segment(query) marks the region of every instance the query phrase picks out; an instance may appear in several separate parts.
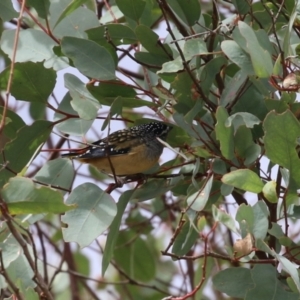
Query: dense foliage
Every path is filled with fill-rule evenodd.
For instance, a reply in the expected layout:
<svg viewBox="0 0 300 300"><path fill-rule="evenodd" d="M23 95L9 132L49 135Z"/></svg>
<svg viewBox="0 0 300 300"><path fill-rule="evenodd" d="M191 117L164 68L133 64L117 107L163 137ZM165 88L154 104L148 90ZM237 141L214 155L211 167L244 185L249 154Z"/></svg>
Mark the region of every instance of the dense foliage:
<svg viewBox="0 0 300 300"><path fill-rule="evenodd" d="M300 142L300 105L296 98L299 87L300 4L295 0L277 1L233 0L229 1L169 0L0 0L1 35L0 44L1 65L0 134L0 209L1 213L0 258L0 277L1 299L11 296L15 299L136 299L150 300L165 299L202 299L295 300L300 298L299 260L300 176L299 146ZM60 152L70 148L79 148L118 129L148 122L153 119L173 125L161 163L145 174L125 177L123 187L112 178L94 169L60 157Z"/></svg>

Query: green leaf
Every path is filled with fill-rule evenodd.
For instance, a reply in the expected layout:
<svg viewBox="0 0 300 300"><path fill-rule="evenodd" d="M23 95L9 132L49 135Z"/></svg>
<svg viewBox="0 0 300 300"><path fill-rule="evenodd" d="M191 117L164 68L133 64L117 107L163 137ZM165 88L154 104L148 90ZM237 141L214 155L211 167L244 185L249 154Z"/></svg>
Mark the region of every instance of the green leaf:
<svg viewBox="0 0 300 300"><path fill-rule="evenodd" d="M56 45L55 41L43 32L39 30L31 29L23 30L19 33L19 41L16 50L16 55L15 62L25 62L29 61L34 62L40 62L45 61L44 63L47 68L53 67L55 70L59 70L68 66L66 58L60 58L55 56L52 49ZM12 59L14 41L16 30L5 30L1 37L0 46L3 51Z"/></svg>
<svg viewBox="0 0 300 300"><path fill-rule="evenodd" d="M49 0L27 0L26 3L27 6L32 7L36 10L40 18L47 19L47 18L49 11L50 4Z"/></svg>
<svg viewBox="0 0 300 300"><path fill-rule="evenodd" d="M146 241L135 235L131 232L125 231L121 231L119 234L114 252L114 258L118 266L123 269L130 278L144 282L148 282L154 279L156 271L156 264L154 258L153 253L150 248L150 246Z"/></svg>
<svg viewBox="0 0 300 300"><path fill-rule="evenodd" d="M28 262L27 258L22 253L17 259L13 261L7 269L6 271L9 277L14 283L17 287L21 288L22 287L25 289L30 288L28 287L35 288L37 284L33 281L34 275L34 273ZM33 259L32 249L28 245L26 246L30 248L30 255Z"/></svg>
<svg viewBox="0 0 300 300"><path fill-rule="evenodd" d="M251 7L247 1L239 0L233 0L232 3L235 7L239 14L243 15L248 13L250 11Z"/></svg>
<svg viewBox="0 0 300 300"><path fill-rule="evenodd" d="M99 44L99 45L106 44L107 42L107 35L111 40L114 44L116 46L129 44L133 44L138 42L138 40L133 30L129 27L125 25L121 24L106 24L105 26L101 26L87 30L86 30L89 40L91 40Z"/></svg>
<svg viewBox="0 0 300 300"><path fill-rule="evenodd" d="M238 66L240 67L240 68L245 74L246 75L250 76L255 74L251 61L250 57L235 41L227 40L226 40L221 43L221 48L222 50L229 59Z"/></svg>
<svg viewBox="0 0 300 300"><path fill-rule="evenodd" d="M278 198L276 190L276 182L274 181L268 181L264 186L262 191L267 200L272 203L276 203L278 202Z"/></svg>
<svg viewBox="0 0 300 300"><path fill-rule="evenodd" d="M170 61L166 59L161 58L162 68L162 69L157 72L157 74L172 73L179 72L177 71L183 70L184 66L183 65L182 60L180 56L179 56L175 58L176 59ZM141 54L138 54L137 52L136 57L140 59L142 59ZM144 55L145 57L145 54ZM166 60L168 61L165 61Z"/></svg>
<svg viewBox="0 0 300 300"><path fill-rule="evenodd" d="M86 134L86 133L91 127L94 121L94 119L90 120L85 120L78 117L76 118L77 117L70 118L62 122L56 124L56 128L62 132L68 134L76 136L82 136ZM78 116L77 112L72 108L71 103L72 98L71 97L69 93L68 92L60 103L58 107L58 111L61 111L71 115ZM65 118L65 115L56 112L54 115L54 122L55 122L64 118ZM83 90L80 91L83 92Z"/></svg>
<svg viewBox="0 0 300 300"><path fill-rule="evenodd" d="M297 18L298 14L298 4L296 5L294 5L293 10L288 21L288 26L286 26L285 30L286 32L284 36L283 44L283 48L284 56L285 57L292 55L294 55L293 51L291 49L291 40L294 23Z"/></svg>
<svg viewBox="0 0 300 300"><path fill-rule="evenodd" d="M216 133L216 137L220 142L220 146L222 155L226 158L231 160L234 156L234 145L233 128L228 126L225 126L225 123L228 117L228 114L225 108L221 107L218 107L217 110L216 115L217 123L215 127Z"/></svg>
<svg viewBox="0 0 300 300"><path fill-rule="evenodd" d="M194 56L198 56L208 54L208 52L206 44L203 40L198 38L199 39L195 38L196 39L191 39L187 40L184 44L183 51L184 56L186 61L191 60Z"/></svg>
<svg viewBox="0 0 300 300"><path fill-rule="evenodd" d="M18 13L15 11L11 0L1 0L0 5L0 17L5 23L5 21L9 21L14 18L16 18L18 17Z"/></svg>
<svg viewBox="0 0 300 300"><path fill-rule="evenodd" d="M230 296L244 299L246 292L252 288L254 288L254 284L251 275L251 271L248 269L240 267L234 268L228 268L217 273L213 278L213 284L215 288L221 292L225 293Z"/></svg>
<svg viewBox="0 0 300 300"><path fill-rule="evenodd" d="M230 215L223 211L219 209L214 205L213 204L212 209L213 217L216 222L219 222L226 226L227 228L236 233L238 233L238 231L235 225L235 221L234 220Z"/></svg>
<svg viewBox="0 0 300 300"><path fill-rule="evenodd" d="M72 108L77 112L80 117L85 120L94 120L97 116L98 109L102 106L99 103L87 89L84 83L81 82L81 80L72 74L66 73L64 76L65 83L65 87L70 90L69 91L72 98L71 103Z"/></svg>
<svg viewBox="0 0 300 300"><path fill-rule="evenodd" d="M30 126L26 126L22 128L18 133L17 137L6 145L3 152L8 167L15 172L18 173L23 169L32 157L36 151L48 138L51 132L52 128L52 123L48 121L38 120Z"/></svg>
<svg viewBox="0 0 300 300"><path fill-rule="evenodd" d="M62 52L67 56L72 59L76 68L85 75L92 78L100 80L108 80L115 79L115 63L113 58L106 48L103 47L92 41L82 39L73 37L64 37L61 42Z"/></svg>
<svg viewBox="0 0 300 300"><path fill-rule="evenodd" d="M1 192L3 198L7 205L9 212L16 215L23 214L57 213L56 214L65 212L73 208L68 206L63 203L63 198L61 193L52 189L43 186L39 188L36 188L31 180L21 177L15 177L10 179L8 184L6 184Z"/></svg>
<svg viewBox="0 0 300 300"><path fill-rule="evenodd" d="M272 221L272 228L268 230L268 233L276 237L276 238L280 244L281 245L287 247L291 247L293 243L292 239L286 236L283 231L281 226L276 223L273 223ZM298 259L298 255L299 255L297 247L293 248L295 249L291 249L291 255L296 259ZM296 253L293 253L293 250L296 250Z"/></svg>
<svg viewBox="0 0 300 300"><path fill-rule="evenodd" d="M5 125L2 133L0 136L0 144L3 145L10 140L16 137L17 133L20 129L26 125L20 116L12 110L8 109L6 112L6 116L7 122L6 120ZM0 106L0 120L2 119L3 115L3 108L4 107Z"/></svg>
<svg viewBox="0 0 300 300"><path fill-rule="evenodd" d="M255 74L260 78L268 78L272 75L273 65L270 53L266 50L262 48L253 29L248 25L244 22L240 21L239 20L238 25L239 34L233 36L235 40L241 47L242 45L243 49L249 53Z"/></svg>
<svg viewBox="0 0 300 300"><path fill-rule="evenodd" d="M246 166L251 164L258 158L261 153L261 149L259 145L258 145L254 142L251 130L245 126L241 126L239 127L238 127L237 131L234 137L235 151L236 155L239 159L244 161L244 163Z"/></svg>
<svg viewBox="0 0 300 300"><path fill-rule="evenodd" d="M187 202L188 206L190 206L193 210L198 211L202 211L206 205L207 202L209 198L212 186L213 180L213 176L211 176L208 180L208 181L204 183L206 185L203 187L198 191L189 196L188 195Z"/></svg>
<svg viewBox="0 0 300 300"><path fill-rule="evenodd" d="M187 24L189 26L193 26L199 20L201 12L201 9L200 4L198 0L189 0L188 3L184 0L168 0L168 3L170 6L183 22Z"/></svg>
<svg viewBox="0 0 300 300"><path fill-rule="evenodd" d="M11 90L11 94L17 99L32 102L47 103L48 99L54 88L56 83L56 72L51 69L46 69L43 65L43 63L37 63L28 62L24 63L15 63L14 73ZM6 87L9 76L10 70L10 66L2 73L0 79L2 88Z"/></svg>
<svg viewBox="0 0 300 300"><path fill-rule="evenodd" d="M297 139L300 135L300 127L299 122L296 118L290 111L286 111L285 113L281 114L277 114L274 112L270 112L265 119L263 124L265 133L264 140L266 152L266 156L274 163L279 165L289 170L290 174L290 181L291 186L294 186L299 187L300 183L300 162L297 151L296 152Z"/></svg>
<svg viewBox="0 0 300 300"><path fill-rule="evenodd" d="M255 299L269 299L280 300L284 299L293 300L299 299L298 298L297 294L286 291L286 286L279 281L277 277L278 277L277 271L275 267L269 264L267 265L260 265L256 264L251 271L251 275L253 282L254 286L248 290L246 294L244 299L248 300Z"/></svg>
<svg viewBox="0 0 300 300"><path fill-rule="evenodd" d="M1 252L4 265L3 267L7 269L10 264L10 263L14 261L21 255L22 251L22 249L19 243L10 235L3 243L1 241L0 246Z"/></svg>
<svg viewBox="0 0 300 300"><path fill-rule="evenodd" d="M243 86L248 78L248 76L244 69L242 69L235 74L226 85L224 90L220 96L221 96L220 101L220 105L224 107L226 107L226 105L230 103L237 97L240 90Z"/></svg>
<svg viewBox="0 0 300 300"><path fill-rule="evenodd" d="M268 230L269 222L269 211L266 204L262 201L258 201L253 207L254 220L253 231L253 235L255 239L261 239L263 240L266 236Z"/></svg>
<svg viewBox="0 0 300 300"><path fill-rule="evenodd" d="M139 188L135 190L132 196L132 199L135 199L139 201L139 202L147 200L152 199L160 195L162 195L173 188L174 186L170 185L164 180L149 180L145 183Z"/></svg>
<svg viewBox="0 0 300 300"><path fill-rule="evenodd" d="M53 27L53 29L66 17L69 15L87 1L88 0L73 0L73 1L69 3L69 4L64 10L61 14L60 16Z"/></svg>
<svg viewBox="0 0 300 300"><path fill-rule="evenodd" d="M42 167L36 174L34 179L42 183L67 189L69 189L72 183L74 176L75 175L73 166L71 160L64 159L60 158L58 158L58 159L46 162Z"/></svg>
<svg viewBox="0 0 300 300"><path fill-rule="evenodd" d="M205 95L209 95L213 87L212 86L215 80L217 75L221 73L222 68L227 64L227 62L226 58L222 56L217 56L219 57L214 58L207 63L205 65L202 70L200 78L201 83L200 84L203 91Z"/></svg>
<svg viewBox="0 0 300 300"><path fill-rule="evenodd" d="M251 206L243 204L241 204L237 210L236 219L239 223L242 234L241 233L243 239L248 233L249 233L253 234L254 216L253 208Z"/></svg>
<svg viewBox="0 0 300 300"><path fill-rule="evenodd" d="M172 248L172 253L179 256L186 255L191 248L192 248L196 241L199 235L199 233L195 230L195 226L193 225L188 221L186 221L184 225L178 235L177 235Z"/></svg>
<svg viewBox="0 0 300 300"><path fill-rule="evenodd" d="M61 17L62 12L68 8L70 1L61 0L63 1L52 1L50 9L50 13L51 17L49 21L50 25L52 29L52 33L57 39L61 39L66 36L71 37L83 38L86 39L87 35L85 31L95 27L99 26L98 16L95 14L95 10L90 10L83 6L79 7L65 16L63 18L58 24L56 24L57 20ZM87 0L87 1L91 2L91 0Z"/></svg>
<svg viewBox="0 0 300 300"><path fill-rule="evenodd" d="M67 242L75 242L79 244L81 248L87 246L102 233L108 228L116 215L117 211L116 205L111 196L93 184L89 183L85 183L74 189L66 201L67 204L73 204L77 207L71 211L66 212L66 214L61 217L62 221L68 225L68 227L62 229L64 240Z"/></svg>
<svg viewBox="0 0 300 300"><path fill-rule="evenodd" d="M297 288L298 292L300 292L300 284L299 277L298 273L297 266L290 261L285 257L281 255L277 254L275 254L275 256L279 262L280 262L282 267L292 278Z"/></svg>
<svg viewBox="0 0 300 300"><path fill-rule="evenodd" d="M263 187L263 183L258 175L252 171L248 169L239 169L226 174L222 177L222 181L226 184L231 185L237 188L247 191L255 193L259 193L261 192Z"/></svg>
<svg viewBox="0 0 300 300"><path fill-rule="evenodd" d="M145 49L149 52L153 54L156 54L164 57L164 55L167 59L171 59L173 55L169 45L161 43L158 35L154 32L148 27L144 25L138 25L135 30L135 35L136 33L137 38Z"/></svg>
<svg viewBox="0 0 300 300"><path fill-rule="evenodd" d="M118 7L126 17L128 17L133 20L137 22L138 22L143 13L144 9L145 9L146 3L144 0L116 0L116 3Z"/></svg>
<svg viewBox="0 0 300 300"><path fill-rule="evenodd" d="M124 192L119 199L118 203L117 204L117 213L111 224L109 232L107 236L106 242L103 254L102 263L102 275L103 277L105 273L112 257L118 236L123 215L123 214L130 199L134 191L135 190L131 190Z"/></svg>
<svg viewBox="0 0 300 300"><path fill-rule="evenodd" d="M150 68L155 68L155 71L160 68L161 68L163 64L169 62L169 59L164 56L159 55L146 52L135 52L134 56L141 64L145 64ZM167 68L166 72L175 72L168 69ZM171 61L170 64L175 62L176 61ZM181 60L182 59L179 59L181 64L182 66ZM164 73L161 71L157 72L160 73ZM177 68L177 64L176 62L176 66Z"/></svg>
<svg viewBox="0 0 300 300"><path fill-rule="evenodd" d="M256 125L260 124L261 122L256 116L250 113L246 112L240 112L232 115L226 120L225 125L227 127L233 126L236 133L237 128L240 126L244 125L248 128L253 128L255 124Z"/></svg>

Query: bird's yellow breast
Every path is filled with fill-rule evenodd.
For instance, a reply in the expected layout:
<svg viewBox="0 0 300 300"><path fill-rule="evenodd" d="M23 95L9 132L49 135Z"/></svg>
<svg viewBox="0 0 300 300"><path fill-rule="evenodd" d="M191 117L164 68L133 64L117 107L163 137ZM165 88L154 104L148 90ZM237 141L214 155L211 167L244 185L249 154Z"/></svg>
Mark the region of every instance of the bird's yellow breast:
<svg viewBox="0 0 300 300"><path fill-rule="evenodd" d="M124 175L130 175L140 173L146 171L155 165L159 159L160 155L156 157L152 157L148 155L144 145L140 145L133 148L133 150L128 153L124 155L114 155L109 157L91 158L83 158L77 159L81 162L90 164L94 166L101 171L109 174L113 174L111 167L112 164L114 171L115 175L119 176Z"/></svg>

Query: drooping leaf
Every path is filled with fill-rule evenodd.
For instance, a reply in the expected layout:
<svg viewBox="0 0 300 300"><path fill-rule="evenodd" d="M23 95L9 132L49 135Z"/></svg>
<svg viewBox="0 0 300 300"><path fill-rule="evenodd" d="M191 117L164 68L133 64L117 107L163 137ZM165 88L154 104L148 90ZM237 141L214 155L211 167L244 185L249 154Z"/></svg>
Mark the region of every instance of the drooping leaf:
<svg viewBox="0 0 300 300"><path fill-rule="evenodd" d="M286 111L285 113L281 114L277 114L274 112L270 112L266 118L263 124L265 133L264 140L266 152L266 156L274 163L279 165L289 170L290 174L291 187L295 184L299 187L300 183L300 160L296 151L297 139L300 135L300 128L299 121L295 117L290 111Z"/></svg>
<svg viewBox="0 0 300 300"><path fill-rule="evenodd" d="M72 204L76 206L76 208L70 211L66 212L66 214L61 217L62 221L68 225L68 227L62 229L64 240L67 242L75 242L79 244L81 248L87 246L102 233L108 228L116 215L117 211L116 205L111 196L106 193L95 185L90 183L85 183L74 189L66 201L67 204Z"/></svg>
<svg viewBox="0 0 300 300"><path fill-rule="evenodd" d="M132 190L124 192L117 203L117 213L110 227L110 228L109 232L107 236L106 243L103 254L102 263L102 275L103 277L105 273L112 257L117 240L120 226L123 215L123 214L130 199L133 193L133 190Z"/></svg>
<svg viewBox="0 0 300 300"><path fill-rule="evenodd" d="M186 221L180 232L176 237L174 244L172 248L172 253L173 253L179 256L186 255L191 248L195 243L197 238L199 237L199 233L196 231L194 226L188 221Z"/></svg>
<svg viewBox="0 0 300 300"><path fill-rule="evenodd" d="M234 156L234 147L233 128L230 126L226 126L226 121L228 117L228 114L225 108L221 107L218 107L216 115L217 122L216 127L216 136L219 141L220 141L220 145L221 151L223 156L228 159L232 159Z"/></svg>

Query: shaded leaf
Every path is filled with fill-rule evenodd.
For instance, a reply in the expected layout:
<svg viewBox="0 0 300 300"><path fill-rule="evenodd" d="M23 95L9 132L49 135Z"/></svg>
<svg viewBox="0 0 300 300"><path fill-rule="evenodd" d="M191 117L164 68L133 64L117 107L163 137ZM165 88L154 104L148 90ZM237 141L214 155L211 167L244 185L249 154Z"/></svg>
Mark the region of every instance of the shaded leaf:
<svg viewBox="0 0 300 300"><path fill-rule="evenodd" d="M168 3L170 6L179 17L184 22L189 26L193 26L198 21L200 17L201 9L199 1L195 0L188 0L188 4L186 0L168 0Z"/></svg>
<svg viewBox="0 0 300 300"><path fill-rule="evenodd" d="M56 83L56 72L51 69L46 69L43 65L43 63L37 63L27 62L25 63L16 63L14 69L14 74L11 89L11 93L16 99L21 100L32 102L47 103L49 97L53 90ZM2 87L6 87L9 76L10 70L10 66L2 73L0 78Z"/></svg>
<svg viewBox="0 0 300 300"><path fill-rule="evenodd" d="M50 4L49 0L26 0L26 5L30 7L33 7L37 12L40 18L46 19L48 15L49 11Z"/></svg>
<svg viewBox="0 0 300 300"><path fill-rule="evenodd" d="M213 284L216 289L233 297L242 298L244 299L246 292L255 286L251 277L251 271L248 269L240 267L236 268L229 268L221 271L216 274L213 278Z"/></svg>
<svg viewBox="0 0 300 300"><path fill-rule="evenodd" d="M221 107L218 107L216 114L217 123L215 127L216 132L216 136L220 143L221 152L224 157L228 159L232 159L234 156L234 143L233 132L233 128L225 125L226 121L228 117L228 114L225 108Z"/></svg>
<svg viewBox="0 0 300 300"><path fill-rule="evenodd" d="M121 231L118 237L115 250L114 251L114 258L119 267L120 267L132 278L144 282L148 282L154 279L156 270L156 265L153 254L149 246L146 241L142 239L138 236L134 236L131 232Z"/></svg>
<svg viewBox="0 0 300 300"><path fill-rule="evenodd" d="M4 21L8 21L14 18L18 17L18 13L14 10L11 0L1 0L0 5L0 18Z"/></svg>
<svg viewBox="0 0 300 300"><path fill-rule="evenodd" d="M255 265L251 272L252 279L255 286L249 290L246 294L245 298L246 300L257 299L270 299L279 300L283 299L294 300L298 299L298 295L286 291L286 288L277 278L278 275L276 269L271 265Z"/></svg>
<svg viewBox="0 0 300 300"><path fill-rule="evenodd" d="M179 256L186 255L191 248L192 248L196 241L199 236L199 233L195 230L195 226L193 225L188 221L186 221L179 234L177 235L172 248L172 253Z"/></svg>
<svg viewBox="0 0 300 300"><path fill-rule="evenodd" d="M22 128L18 133L17 137L6 145L4 149L4 156L9 166L14 172L19 173L26 165L32 157L40 145L44 143L48 138L51 132L52 128L52 123L48 121L38 120L30 126L26 126Z"/></svg>

